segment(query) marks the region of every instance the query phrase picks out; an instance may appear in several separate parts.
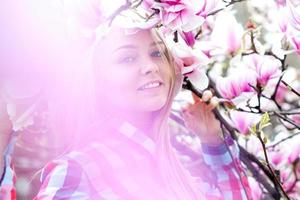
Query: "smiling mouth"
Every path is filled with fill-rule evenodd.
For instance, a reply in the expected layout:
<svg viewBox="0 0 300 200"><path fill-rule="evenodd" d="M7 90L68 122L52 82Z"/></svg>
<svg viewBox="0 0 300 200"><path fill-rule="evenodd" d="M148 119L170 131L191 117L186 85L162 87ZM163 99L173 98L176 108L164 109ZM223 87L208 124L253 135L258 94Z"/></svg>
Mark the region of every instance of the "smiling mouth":
<svg viewBox="0 0 300 200"><path fill-rule="evenodd" d="M160 81L154 81L150 82L146 84L145 84L137 89L140 91L152 89L159 88L163 83Z"/></svg>

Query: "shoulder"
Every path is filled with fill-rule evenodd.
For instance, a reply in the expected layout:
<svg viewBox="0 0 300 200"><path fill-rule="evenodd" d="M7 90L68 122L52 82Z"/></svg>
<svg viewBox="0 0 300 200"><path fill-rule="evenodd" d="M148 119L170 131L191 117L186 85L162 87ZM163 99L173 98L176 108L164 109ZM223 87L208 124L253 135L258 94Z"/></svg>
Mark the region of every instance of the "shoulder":
<svg viewBox="0 0 300 200"><path fill-rule="evenodd" d="M67 155L59 159L52 161L46 165L42 171L41 180L42 184L39 191L37 196L36 196L35 200L39 199L66 199L64 198L73 199L88 199L91 188L88 178L83 168L79 162Z"/></svg>
<svg viewBox="0 0 300 200"><path fill-rule="evenodd" d="M49 163L44 168L42 172L41 179L42 185L38 194L35 200L47 199L48 200L69 199L73 200L90 199L103 199L103 195L106 196L109 190L106 180L107 173L106 175L103 171L105 166L103 163L103 155L100 154L98 149L93 146L89 145L84 150L80 151L72 151ZM103 148L110 148L106 145L99 145ZM98 161L102 161L99 165Z"/></svg>

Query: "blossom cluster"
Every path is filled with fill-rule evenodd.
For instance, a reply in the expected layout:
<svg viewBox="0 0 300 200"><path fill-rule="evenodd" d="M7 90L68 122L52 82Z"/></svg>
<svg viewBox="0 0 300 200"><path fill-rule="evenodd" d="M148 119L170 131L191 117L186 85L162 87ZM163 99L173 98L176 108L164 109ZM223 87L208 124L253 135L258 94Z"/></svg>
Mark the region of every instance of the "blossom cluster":
<svg viewBox="0 0 300 200"><path fill-rule="evenodd" d="M257 158L256 160L250 160L250 165L256 169L260 177L266 178L275 190L281 190L280 196L299 199L300 178L300 149L299 136L300 122L299 118L300 94L300 71L297 67L300 51L300 1L295 0L239 1L202 0L198 1L188 0L146 0L142 2L142 7L159 19L157 23L161 28L165 38L171 38L167 42L181 66L183 74L189 79L198 90L203 90L208 87L213 89L222 102L219 110L225 117L221 119L229 123L241 147ZM261 199L270 197L270 192L253 171L249 170L249 178L253 193L254 199ZM270 174L264 174L265 169L270 170ZM273 182L275 176L278 180L277 184ZM247 9L247 14L240 13Z"/></svg>

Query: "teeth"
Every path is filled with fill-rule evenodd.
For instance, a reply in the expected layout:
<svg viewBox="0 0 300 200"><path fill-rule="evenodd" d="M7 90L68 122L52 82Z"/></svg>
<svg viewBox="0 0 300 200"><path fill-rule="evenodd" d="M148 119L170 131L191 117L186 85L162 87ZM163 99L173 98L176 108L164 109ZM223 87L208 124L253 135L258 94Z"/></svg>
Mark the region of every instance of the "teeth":
<svg viewBox="0 0 300 200"><path fill-rule="evenodd" d="M159 82L154 82L152 83L147 84L140 89L146 89L155 88L161 85L160 84Z"/></svg>

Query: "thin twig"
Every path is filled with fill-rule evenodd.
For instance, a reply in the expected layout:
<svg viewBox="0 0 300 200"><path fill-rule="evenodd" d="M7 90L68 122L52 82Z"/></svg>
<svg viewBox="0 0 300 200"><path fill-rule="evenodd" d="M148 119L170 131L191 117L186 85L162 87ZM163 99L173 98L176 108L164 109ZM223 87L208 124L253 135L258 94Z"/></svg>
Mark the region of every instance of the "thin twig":
<svg viewBox="0 0 300 200"><path fill-rule="evenodd" d="M278 181L276 176L269 164L266 168L264 164L263 164L253 155L248 152L243 148L239 145L240 148L241 156L245 156L257 164L260 168L269 178L274 184L275 188L279 187L283 194L289 199L281 185L280 181ZM217 109L214 109L212 112L214 113L216 118L220 121L221 125L225 127L228 131L232 137L232 138L236 140L237 138L236 133L235 135L236 129L231 126L223 117ZM188 79L186 76L184 80L183 88L187 89L191 91L196 95L201 98L202 96L201 92L198 91ZM265 157L268 163L268 158L265 150ZM263 145L264 150L267 149ZM260 141L262 141L263 143L263 141L260 137Z"/></svg>
<svg viewBox="0 0 300 200"><path fill-rule="evenodd" d="M246 0L233 0L229 2L225 7L226 8L236 3L243 2L244 1L248 1ZM220 9L213 11L207 14L206 17L217 14L219 12L223 10L224 10L224 8L220 8Z"/></svg>
<svg viewBox="0 0 300 200"><path fill-rule="evenodd" d="M267 147L268 148L273 148L285 141L291 139L296 136L300 134L300 132L296 132L298 133L295 133L277 142Z"/></svg>
<svg viewBox="0 0 300 200"><path fill-rule="evenodd" d="M258 170L246 157L242 156L241 155L241 160L247 167L252 173L253 177L255 178L257 182L261 183L263 186L268 192L275 200L279 200L281 196L280 193L271 186L268 181L266 181L265 177L262 176L262 175Z"/></svg>
<svg viewBox="0 0 300 200"><path fill-rule="evenodd" d="M279 86L280 86L280 83L283 77L283 74L282 74L279 79L277 83L276 84L275 89L272 95L271 96L271 100L273 100L278 108L280 111L281 109L281 107L277 101L276 98Z"/></svg>
<svg viewBox="0 0 300 200"><path fill-rule="evenodd" d="M288 89L298 96L300 97L300 93L298 92L294 89L287 83L285 81L281 80L281 81L284 85L288 87Z"/></svg>
<svg viewBox="0 0 300 200"><path fill-rule="evenodd" d="M293 125L294 126L296 126L294 127L300 130L300 126L298 125L292 120L285 116L285 117L280 114L276 112L273 112L274 114L275 115L287 122Z"/></svg>
<svg viewBox="0 0 300 200"><path fill-rule="evenodd" d="M261 134L257 134L257 136L263 148L264 158L265 156L266 165L271 173L273 178L274 185L275 187L278 186L284 195L288 200L290 200L289 196L288 195L284 189L280 181L281 180L278 180L277 176L271 166L269 160L268 155L267 153L265 144L261 136Z"/></svg>

